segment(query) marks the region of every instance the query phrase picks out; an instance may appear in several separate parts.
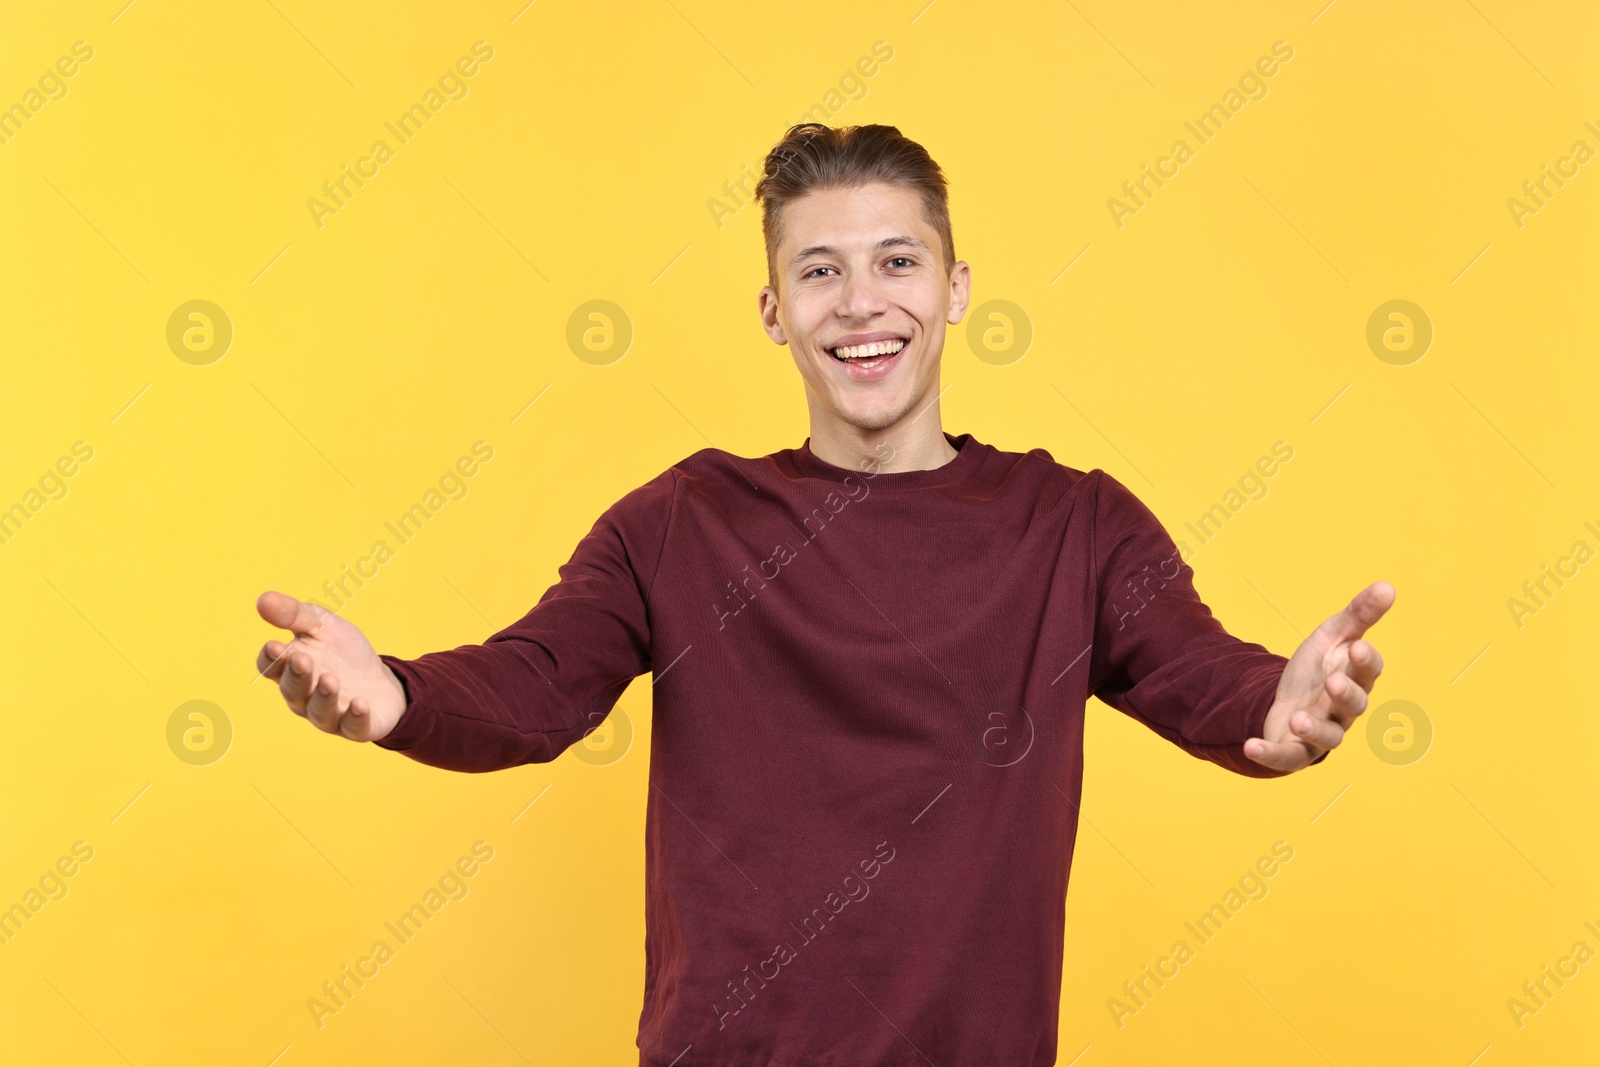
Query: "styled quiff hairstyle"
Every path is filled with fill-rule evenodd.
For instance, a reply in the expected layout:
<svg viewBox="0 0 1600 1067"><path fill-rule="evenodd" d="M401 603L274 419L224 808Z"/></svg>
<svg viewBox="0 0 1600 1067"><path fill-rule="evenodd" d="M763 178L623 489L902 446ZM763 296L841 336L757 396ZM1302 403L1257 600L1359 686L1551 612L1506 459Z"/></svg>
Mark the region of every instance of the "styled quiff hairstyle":
<svg viewBox="0 0 1600 1067"><path fill-rule="evenodd" d="M946 178L938 165L921 145L903 136L895 126L873 124L832 128L820 123L810 122L792 126L766 157L763 176L756 186L755 196L763 205L763 228L770 282L776 289L776 252L783 236L782 209L787 202L816 191L840 188L856 188L874 181L910 186L920 197L925 218L941 238L945 273L949 274L955 263Z"/></svg>

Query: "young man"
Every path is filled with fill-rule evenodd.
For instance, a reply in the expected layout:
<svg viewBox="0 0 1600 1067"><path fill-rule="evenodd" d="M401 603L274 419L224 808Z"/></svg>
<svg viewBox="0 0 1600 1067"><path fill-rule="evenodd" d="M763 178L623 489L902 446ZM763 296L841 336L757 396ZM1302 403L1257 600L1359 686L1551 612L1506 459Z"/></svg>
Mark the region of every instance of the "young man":
<svg viewBox="0 0 1600 1067"><path fill-rule="evenodd" d="M1361 636L1394 602L1393 586L1375 581L1286 658L1228 634L1194 592L1191 571L1154 515L1109 473L1064 467L1042 449L1016 454L941 429L937 396L946 325L960 322L969 299L969 265L954 258L944 176L923 149L891 127L795 126L768 157L760 186L770 278L758 301L767 336L789 347L806 388L811 433L802 446L751 459L703 448L624 497L599 518L534 609L485 642L405 660L376 653L352 622L277 592L259 598L260 615L295 637L264 644L257 661L293 710L327 732L393 749L434 767L479 772L551 760L598 725L637 674L655 672L646 843L646 970L638 1042L645 1067L757 1067L763 1065L1043 1067L1056 1061L1065 900L1081 787L1085 700L1095 695L1189 752L1243 775L1274 778L1322 761L1364 709L1383 659Z"/></svg>

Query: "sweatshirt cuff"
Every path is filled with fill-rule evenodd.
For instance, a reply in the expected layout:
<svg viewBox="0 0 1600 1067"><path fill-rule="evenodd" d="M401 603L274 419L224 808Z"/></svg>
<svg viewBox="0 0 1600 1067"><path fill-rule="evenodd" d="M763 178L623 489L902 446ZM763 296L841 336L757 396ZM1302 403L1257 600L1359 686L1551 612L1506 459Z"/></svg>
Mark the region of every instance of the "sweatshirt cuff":
<svg viewBox="0 0 1600 1067"><path fill-rule="evenodd" d="M1206 756L1225 768L1241 775L1258 778L1277 778L1293 773L1269 767L1253 760L1244 752L1244 742L1250 738L1263 737L1265 721L1276 698L1276 681L1282 668L1275 668L1276 672L1259 686L1259 692L1253 699L1244 718L1244 735L1237 744L1222 746L1207 746Z"/></svg>
<svg viewBox="0 0 1600 1067"><path fill-rule="evenodd" d="M1257 699L1246 720L1247 738L1264 737L1265 721L1276 699L1276 678L1273 684L1263 688L1263 693ZM1243 741L1236 748L1238 764L1230 762L1225 765L1243 774L1255 777L1283 777L1296 772L1279 770L1257 763L1244 753ZM1307 764L1307 768L1321 763L1330 753L1331 749L1322 753Z"/></svg>
<svg viewBox="0 0 1600 1067"><path fill-rule="evenodd" d="M372 742L380 747L394 751L408 752L429 738L436 724L436 715L425 701L426 693L422 680L407 661L391 655L379 654L379 659L390 668L399 680L406 695L406 706L394 728L383 737Z"/></svg>

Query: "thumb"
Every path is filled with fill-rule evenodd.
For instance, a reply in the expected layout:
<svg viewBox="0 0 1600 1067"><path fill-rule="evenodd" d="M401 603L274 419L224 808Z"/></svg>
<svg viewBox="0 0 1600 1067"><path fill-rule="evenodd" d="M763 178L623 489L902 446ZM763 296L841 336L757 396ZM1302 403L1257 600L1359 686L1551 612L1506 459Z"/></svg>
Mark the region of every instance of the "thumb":
<svg viewBox="0 0 1600 1067"><path fill-rule="evenodd" d="M258 612L263 619L275 626L292 631L298 636L315 634L332 613L309 602L303 602L285 594L269 590L259 597L256 604Z"/></svg>
<svg viewBox="0 0 1600 1067"><path fill-rule="evenodd" d="M1385 614L1395 601L1396 592L1392 584L1385 581L1375 581L1355 596L1345 608L1328 619L1319 627L1325 634L1338 640L1354 640L1360 637Z"/></svg>

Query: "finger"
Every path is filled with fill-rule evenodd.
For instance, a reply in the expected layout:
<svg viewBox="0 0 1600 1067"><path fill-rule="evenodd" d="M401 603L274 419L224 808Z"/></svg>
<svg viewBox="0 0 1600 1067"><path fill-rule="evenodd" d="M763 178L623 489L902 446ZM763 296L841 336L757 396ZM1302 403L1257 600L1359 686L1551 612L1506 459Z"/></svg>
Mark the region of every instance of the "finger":
<svg viewBox="0 0 1600 1067"><path fill-rule="evenodd" d="M1296 741L1270 742L1260 738L1251 738L1244 744L1245 755L1258 764L1282 771L1295 771L1304 767L1320 753L1309 751L1303 743Z"/></svg>
<svg viewBox="0 0 1600 1067"><path fill-rule="evenodd" d="M370 707L364 697L356 697L350 703L339 722L339 731L343 736L355 740L367 740L371 734L371 722Z"/></svg>
<svg viewBox="0 0 1600 1067"><path fill-rule="evenodd" d="M340 713L339 678L325 671L317 680L311 691L306 704L306 717L319 728L327 732L337 732Z"/></svg>
<svg viewBox="0 0 1600 1067"><path fill-rule="evenodd" d="M1350 665L1346 673L1363 689L1370 692L1383 667L1383 659L1378 650L1365 640L1357 640L1351 645L1349 653Z"/></svg>
<svg viewBox="0 0 1600 1067"><path fill-rule="evenodd" d="M257 610L264 620L276 626L293 631L297 635L313 635L319 630L323 622L330 613L319 605L303 601L279 592L269 591L262 594L257 601Z"/></svg>
<svg viewBox="0 0 1600 1067"><path fill-rule="evenodd" d="M1323 686L1331 699L1330 716L1342 728L1346 728L1368 707L1368 693L1362 686L1343 673L1335 673L1328 676Z"/></svg>
<svg viewBox="0 0 1600 1067"><path fill-rule="evenodd" d="M314 664L311 657L303 651L294 650L284 659L284 667L279 683L280 690L286 702L297 714L304 715L313 679L312 675Z"/></svg>
<svg viewBox="0 0 1600 1067"><path fill-rule="evenodd" d="M1318 628L1323 635L1335 641L1350 641L1360 637L1385 614L1394 602L1396 595L1393 585L1385 581L1375 581L1357 594L1343 610L1325 620Z"/></svg>
<svg viewBox="0 0 1600 1067"><path fill-rule="evenodd" d="M258 674L262 675L274 681L278 680L283 670L285 652L289 646L280 641L272 640L265 643L258 654L257 661Z"/></svg>
<svg viewBox="0 0 1600 1067"><path fill-rule="evenodd" d="M1302 710L1294 713L1291 717L1289 725L1294 737L1316 749L1311 755L1311 759L1339 745L1346 732L1342 722L1328 718L1324 718Z"/></svg>

